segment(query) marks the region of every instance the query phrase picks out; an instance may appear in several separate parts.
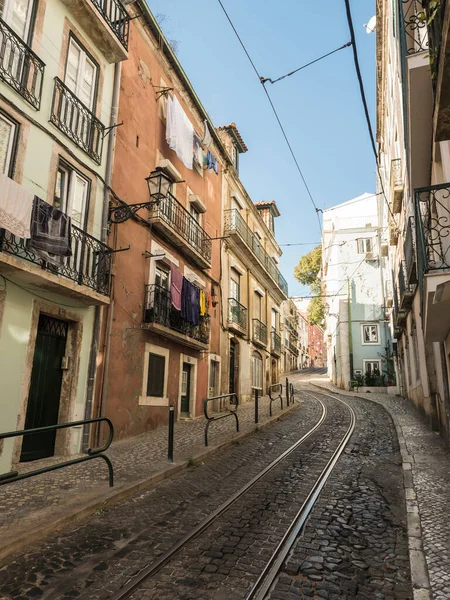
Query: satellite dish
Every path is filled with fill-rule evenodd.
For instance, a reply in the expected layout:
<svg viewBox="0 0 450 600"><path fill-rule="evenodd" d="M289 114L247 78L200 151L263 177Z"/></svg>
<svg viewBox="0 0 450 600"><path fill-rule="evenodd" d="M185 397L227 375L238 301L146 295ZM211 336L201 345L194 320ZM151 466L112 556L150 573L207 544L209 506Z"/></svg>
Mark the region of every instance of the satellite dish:
<svg viewBox="0 0 450 600"><path fill-rule="evenodd" d="M367 34L369 34L373 32L375 30L376 26L376 16L373 16L369 21L368 23L363 25L366 29Z"/></svg>

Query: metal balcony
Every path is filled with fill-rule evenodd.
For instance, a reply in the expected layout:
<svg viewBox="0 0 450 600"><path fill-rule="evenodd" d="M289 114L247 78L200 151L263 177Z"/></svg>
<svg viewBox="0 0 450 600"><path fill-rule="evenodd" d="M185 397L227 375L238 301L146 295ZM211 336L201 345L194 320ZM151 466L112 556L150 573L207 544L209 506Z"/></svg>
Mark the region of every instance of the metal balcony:
<svg viewBox="0 0 450 600"><path fill-rule="evenodd" d="M404 41L405 48L404 49L406 55L412 55L421 52L428 52L429 48L429 39L427 27L426 7L426 3L418 0L402 0L403 16L403 28L405 40Z"/></svg>
<svg viewBox="0 0 450 600"><path fill-rule="evenodd" d="M15 236L6 230L0 230L0 251L37 265L43 270L56 275L61 278L61 286L65 278L81 285L87 286L98 293L107 296L109 296L111 267L111 250L108 246L82 230L72 225L71 230L71 242L72 256L63 258L61 264L56 266L47 262L36 254L27 245L26 240Z"/></svg>
<svg viewBox="0 0 450 600"><path fill-rule="evenodd" d="M150 218L153 226L160 234L171 242L200 267L205 269L211 267L212 243L211 238L193 217L189 213L176 199L170 192L166 197L153 207Z"/></svg>
<svg viewBox="0 0 450 600"><path fill-rule="evenodd" d="M291 353L292 353L296 356L300 355L299 354L299 351L297 346L290 341L288 346Z"/></svg>
<svg viewBox="0 0 450 600"><path fill-rule="evenodd" d="M92 0L93 5L96 7L114 34L121 43L125 49L128 49L129 29L130 18L122 4L117 0Z"/></svg>
<svg viewBox="0 0 450 600"><path fill-rule="evenodd" d="M405 234L404 247L403 246L405 261L405 274L407 279L407 283L412 284L417 284L417 267L414 236L414 217L409 217Z"/></svg>
<svg viewBox="0 0 450 600"><path fill-rule="evenodd" d="M281 338L279 334L273 329L271 331L271 353L276 356L281 356Z"/></svg>
<svg viewBox="0 0 450 600"><path fill-rule="evenodd" d="M416 210L416 217L415 221L416 229L418 265L420 271L424 272L437 271L450 268L450 183L422 188L415 190Z"/></svg>
<svg viewBox="0 0 450 600"><path fill-rule="evenodd" d="M224 234L232 238L236 236L237 240L242 242L249 256L256 259L255 264L262 269L262 273L268 274L270 278L280 290L285 300L288 295L288 286L286 281L280 272L272 257L271 258L261 244L261 242L258 238L251 230L237 209L233 209L224 211L225 218L224 223Z"/></svg>
<svg viewBox="0 0 450 600"><path fill-rule="evenodd" d="M395 213L400 213L402 205L404 190L403 176L401 159L395 159L391 161L391 169L390 180L392 203L392 211Z"/></svg>
<svg viewBox="0 0 450 600"><path fill-rule="evenodd" d="M409 312L412 306L415 290L415 286L408 283L406 275L406 265L404 260L400 265L398 277L399 283L400 310L404 310Z"/></svg>
<svg viewBox="0 0 450 600"><path fill-rule="evenodd" d="M246 335L247 331L248 323L248 311L246 307L245 307L233 298L228 298L228 328L235 331L237 333L242 335Z"/></svg>
<svg viewBox="0 0 450 600"><path fill-rule="evenodd" d="M0 78L25 99L30 104L38 111L40 108L41 96L45 64L28 46L4 21L0 19Z"/></svg>
<svg viewBox="0 0 450 600"><path fill-rule="evenodd" d="M50 121L96 162L97 164L101 164L103 142L105 127L95 116L69 89L59 78L55 78L55 84L52 103Z"/></svg>
<svg viewBox="0 0 450 600"><path fill-rule="evenodd" d="M253 321L253 332L252 339L255 344L265 347L267 344L267 326L258 319L254 318Z"/></svg>
<svg viewBox="0 0 450 600"><path fill-rule="evenodd" d="M210 316L199 317L199 324L195 325L182 318L180 312L174 309L171 302L170 291L165 288L155 284L145 285L144 310L143 320L144 324L144 328L149 329L163 336L176 341L186 346L198 349L206 349L209 343L210 325Z"/></svg>

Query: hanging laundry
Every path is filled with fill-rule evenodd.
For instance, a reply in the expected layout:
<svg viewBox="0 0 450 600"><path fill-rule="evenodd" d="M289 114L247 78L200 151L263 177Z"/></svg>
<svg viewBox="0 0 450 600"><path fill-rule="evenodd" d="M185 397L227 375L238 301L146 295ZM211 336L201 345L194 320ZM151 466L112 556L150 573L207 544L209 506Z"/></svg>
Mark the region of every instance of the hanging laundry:
<svg viewBox="0 0 450 600"><path fill-rule="evenodd" d="M200 289L192 284L191 284L190 315L190 321L193 325L197 326L200 321Z"/></svg>
<svg viewBox="0 0 450 600"><path fill-rule="evenodd" d="M64 265L64 258L72 256L71 241L71 219L58 209L45 202L36 196L34 200L31 221L31 238L27 243L27 247L45 260L58 266Z"/></svg>
<svg viewBox="0 0 450 600"><path fill-rule="evenodd" d="M29 239L31 235L30 227L33 204L34 194L28 191L16 182L5 175L0 173L0 228L5 229L20 238Z"/></svg>
<svg viewBox="0 0 450 600"><path fill-rule="evenodd" d="M177 311L181 311L182 305L182 293L183 277L175 266L176 265L171 265L171 286L170 284L171 300L172 305Z"/></svg>
<svg viewBox="0 0 450 600"><path fill-rule="evenodd" d="M204 133L202 141L201 139L202 144L206 147L208 147L212 144L212 139L211 134L209 130L207 119L205 119L204 122Z"/></svg>
<svg viewBox="0 0 450 600"><path fill-rule="evenodd" d="M192 170L193 166L192 162L193 158L194 129L190 121L181 106L176 96L172 98L168 97L166 124L166 140L170 148L175 151L177 155L186 167Z"/></svg>
<svg viewBox="0 0 450 600"><path fill-rule="evenodd" d="M200 290L200 316L205 316L207 313L207 298L206 294L204 290Z"/></svg>
<svg viewBox="0 0 450 600"><path fill-rule="evenodd" d="M204 166L204 154L203 150L200 145L199 141L197 140L195 136L194 137L194 158L200 166L202 169Z"/></svg>
<svg viewBox="0 0 450 600"><path fill-rule="evenodd" d="M181 317L186 321L195 325L199 325L200 309L200 290L184 277L183 278L182 284L181 305Z"/></svg>
<svg viewBox="0 0 450 600"><path fill-rule="evenodd" d="M217 160L209 150L206 157L206 164L208 169L213 169L217 175L219 173Z"/></svg>
<svg viewBox="0 0 450 600"><path fill-rule="evenodd" d="M184 277L182 277L182 281L181 304L181 318L188 322L189 303L190 299L190 289L191 283Z"/></svg>

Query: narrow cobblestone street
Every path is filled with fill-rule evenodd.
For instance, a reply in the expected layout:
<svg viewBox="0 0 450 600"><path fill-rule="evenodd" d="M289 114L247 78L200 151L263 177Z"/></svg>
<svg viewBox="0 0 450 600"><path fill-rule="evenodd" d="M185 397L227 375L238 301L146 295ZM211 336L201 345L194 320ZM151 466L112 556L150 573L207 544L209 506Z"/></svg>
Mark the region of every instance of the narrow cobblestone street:
<svg viewBox="0 0 450 600"><path fill-rule="evenodd" d="M328 385L319 371L292 376L297 389L297 406L278 421L229 447L154 486L110 507L101 508L79 524L75 524L5 560L0 572L1 600L77 598L97 600L111 598L132 578L168 551L172 546L313 427L321 418L323 402L327 412L320 427L282 462L214 521L210 527L189 542L158 572L141 583L130 597L134 599L217 599L244 600L348 426L348 410L336 400L322 394L313 384ZM409 569L407 511L402 472L402 455L394 425L387 411L379 404L340 394L356 412L356 429L323 490L268 596L276 600L296 598L413 600L413 593ZM433 515L428 515L431 530L436 527ZM435 595L440 600L449 596Z"/></svg>

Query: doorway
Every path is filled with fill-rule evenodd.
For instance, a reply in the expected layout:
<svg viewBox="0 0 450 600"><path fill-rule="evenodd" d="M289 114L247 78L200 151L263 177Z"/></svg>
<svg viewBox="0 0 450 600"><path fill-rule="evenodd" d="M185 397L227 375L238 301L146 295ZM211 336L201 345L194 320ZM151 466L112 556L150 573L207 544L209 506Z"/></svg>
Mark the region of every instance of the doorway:
<svg viewBox="0 0 450 600"><path fill-rule="evenodd" d="M182 374L181 399L181 405L180 409L181 415L185 417L190 415L190 399L191 377L191 365L188 363L183 363Z"/></svg>
<svg viewBox="0 0 450 600"><path fill-rule="evenodd" d="M231 394L235 393L238 394L239 386L239 343L233 340L230 340L230 350L229 373L229 393Z"/></svg>
<svg viewBox="0 0 450 600"><path fill-rule="evenodd" d="M38 324L26 415L24 428L28 429L54 425L58 423L58 418L60 405L61 387L63 373L62 366L62 361L65 354L68 329L68 322L40 313ZM55 449L56 430L30 435L24 435L23 440L20 461L25 462L53 456Z"/></svg>

